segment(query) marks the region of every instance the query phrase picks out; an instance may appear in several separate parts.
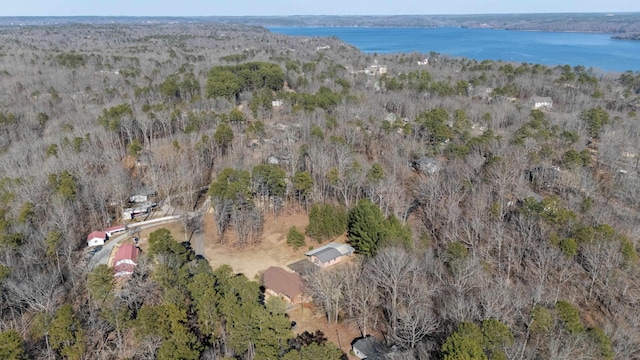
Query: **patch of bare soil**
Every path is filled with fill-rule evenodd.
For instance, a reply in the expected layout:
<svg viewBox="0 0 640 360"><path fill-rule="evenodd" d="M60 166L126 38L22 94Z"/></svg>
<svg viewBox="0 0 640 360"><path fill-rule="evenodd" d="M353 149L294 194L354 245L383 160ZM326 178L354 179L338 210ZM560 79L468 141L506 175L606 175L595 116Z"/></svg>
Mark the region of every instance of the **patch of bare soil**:
<svg viewBox="0 0 640 360"><path fill-rule="evenodd" d="M213 268L226 264L231 266L235 272L242 273L250 279L255 279L270 266L277 266L285 268L289 264L304 258L304 254L315 241L307 238L307 245L296 250L286 245L286 237L290 226L296 226L302 233L308 224L308 215L303 211L296 211L289 209L285 209L274 219L272 214L265 217L264 229L261 241L257 244L242 248L235 247L232 240L228 243L220 244L212 211L207 212L204 218L203 234L205 243L205 256ZM228 238L233 239L233 234L228 234Z"/></svg>

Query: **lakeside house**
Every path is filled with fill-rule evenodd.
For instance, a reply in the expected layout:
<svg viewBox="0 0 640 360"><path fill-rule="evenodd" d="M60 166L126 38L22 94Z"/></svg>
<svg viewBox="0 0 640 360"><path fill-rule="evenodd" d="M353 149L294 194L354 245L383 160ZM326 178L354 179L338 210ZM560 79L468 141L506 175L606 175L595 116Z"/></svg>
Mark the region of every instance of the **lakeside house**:
<svg viewBox="0 0 640 360"><path fill-rule="evenodd" d="M318 248L304 254L309 257L310 261L319 267L324 268L338 263L353 255L356 249L347 244L331 243Z"/></svg>

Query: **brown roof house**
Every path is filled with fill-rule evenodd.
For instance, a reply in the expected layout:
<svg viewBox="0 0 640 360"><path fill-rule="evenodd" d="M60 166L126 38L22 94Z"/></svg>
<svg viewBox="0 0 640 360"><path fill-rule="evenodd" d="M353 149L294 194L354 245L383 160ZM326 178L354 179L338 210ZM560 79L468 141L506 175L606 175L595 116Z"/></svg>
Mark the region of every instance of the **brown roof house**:
<svg viewBox="0 0 640 360"><path fill-rule="evenodd" d="M120 277L127 276L133 274L135 267L137 264L137 259L139 252L138 248L131 244L124 244L118 248L114 260L114 277Z"/></svg>
<svg viewBox="0 0 640 360"><path fill-rule="evenodd" d="M282 268L271 266L263 273L263 284L265 288L265 296L277 296L282 298L292 304L298 304L306 301L306 299L303 292L304 284L302 277L296 273L290 272Z"/></svg>
<svg viewBox="0 0 640 360"><path fill-rule="evenodd" d="M89 247L97 246L101 245L105 245L104 244L107 238L107 234L105 232L101 231L92 231L87 237L88 248Z"/></svg>
<svg viewBox="0 0 640 360"><path fill-rule="evenodd" d="M342 261L348 256L353 256L355 249L347 244L331 243L310 251L304 254L309 257L311 262L322 268L333 265Z"/></svg>

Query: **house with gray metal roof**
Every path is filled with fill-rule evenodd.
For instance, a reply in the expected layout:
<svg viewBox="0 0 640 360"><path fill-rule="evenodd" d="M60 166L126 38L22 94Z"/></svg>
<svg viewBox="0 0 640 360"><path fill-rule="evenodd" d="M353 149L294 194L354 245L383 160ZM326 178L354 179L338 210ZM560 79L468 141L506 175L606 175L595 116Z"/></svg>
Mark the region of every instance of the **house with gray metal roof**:
<svg viewBox="0 0 640 360"><path fill-rule="evenodd" d="M355 249L347 244L331 243L308 252L305 255L309 257L311 262L322 268L333 265L344 260L346 257L354 255Z"/></svg>
<svg viewBox="0 0 640 360"><path fill-rule="evenodd" d="M368 336L361 338L357 339L352 342L352 353L360 359L375 360L385 360L391 358L389 355L393 353L394 349L388 347L373 337Z"/></svg>

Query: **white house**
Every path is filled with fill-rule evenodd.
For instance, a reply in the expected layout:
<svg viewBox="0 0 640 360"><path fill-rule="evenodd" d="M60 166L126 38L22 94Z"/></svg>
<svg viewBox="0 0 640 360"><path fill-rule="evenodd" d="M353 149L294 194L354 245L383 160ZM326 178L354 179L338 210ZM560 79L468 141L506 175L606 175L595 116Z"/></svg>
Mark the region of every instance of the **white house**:
<svg viewBox="0 0 640 360"><path fill-rule="evenodd" d="M364 70L365 74L370 75L382 75L387 73L388 69L386 65L382 65L374 64Z"/></svg>
<svg viewBox="0 0 640 360"><path fill-rule="evenodd" d="M542 97L534 96L532 99L532 104L534 109L545 109L550 110L553 106L553 102L552 98L548 97Z"/></svg>
<svg viewBox="0 0 640 360"><path fill-rule="evenodd" d="M125 225L117 225L119 226L115 226L104 229L104 231L108 237L112 237L112 236L120 233L124 233L127 229L127 226Z"/></svg>
<svg viewBox="0 0 640 360"><path fill-rule="evenodd" d="M136 195L130 196L129 201L131 203L140 203L148 201L148 196L146 195L141 195L140 194Z"/></svg>
<svg viewBox="0 0 640 360"><path fill-rule="evenodd" d="M90 233L87 238L88 247L99 246L104 244L108 235L105 232L101 231L95 231L91 233Z"/></svg>
<svg viewBox="0 0 640 360"><path fill-rule="evenodd" d="M348 244L330 243L304 254L309 257L311 262L322 268L338 263L353 255L356 250Z"/></svg>

